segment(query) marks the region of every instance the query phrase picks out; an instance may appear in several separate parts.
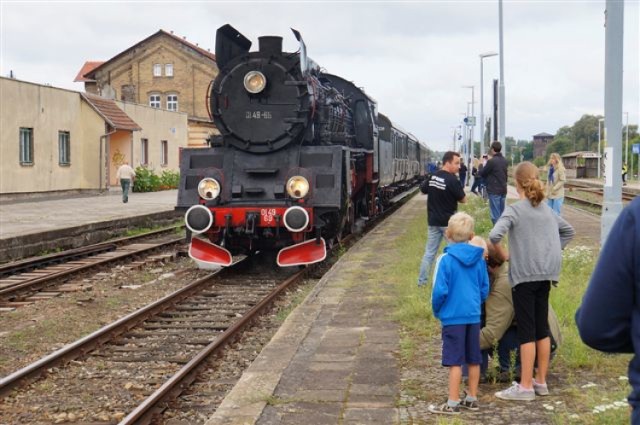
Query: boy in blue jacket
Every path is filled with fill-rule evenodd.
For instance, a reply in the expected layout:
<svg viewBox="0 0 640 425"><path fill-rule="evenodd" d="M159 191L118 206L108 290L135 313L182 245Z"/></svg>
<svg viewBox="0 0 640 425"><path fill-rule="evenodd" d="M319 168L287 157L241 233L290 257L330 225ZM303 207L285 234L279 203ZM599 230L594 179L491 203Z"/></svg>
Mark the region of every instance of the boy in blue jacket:
<svg viewBox="0 0 640 425"><path fill-rule="evenodd" d="M445 234L450 243L436 262L432 301L433 314L442 322L442 365L449 368L449 393L447 402L437 406L430 406L429 411L433 413L455 415L460 413L460 408L471 410L479 410L477 396L482 358L480 346L481 306L489 294L489 280L485 258L485 249L468 243L474 238L474 219L466 213L458 212L450 218ZM459 395L463 364L468 364L468 392L462 401Z"/></svg>

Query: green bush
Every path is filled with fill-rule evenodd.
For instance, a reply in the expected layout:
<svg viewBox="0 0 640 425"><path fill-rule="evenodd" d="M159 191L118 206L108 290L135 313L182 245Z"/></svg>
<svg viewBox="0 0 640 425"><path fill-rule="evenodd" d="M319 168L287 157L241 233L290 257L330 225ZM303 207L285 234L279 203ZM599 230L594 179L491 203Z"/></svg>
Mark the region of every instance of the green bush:
<svg viewBox="0 0 640 425"><path fill-rule="evenodd" d="M168 170L164 170L160 176L156 175L153 170L147 168L142 166L140 166L135 169L136 175L133 187L133 192L147 192L172 189L177 188L179 181L179 172Z"/></svg>
<svg viewBox="0 0 640 425"><path fill-rule="evenodd" d="M163 171L160 177L160 190L174 189L178 187L180 176L179 172L175 171L167 170L163 170Z"/></svg>

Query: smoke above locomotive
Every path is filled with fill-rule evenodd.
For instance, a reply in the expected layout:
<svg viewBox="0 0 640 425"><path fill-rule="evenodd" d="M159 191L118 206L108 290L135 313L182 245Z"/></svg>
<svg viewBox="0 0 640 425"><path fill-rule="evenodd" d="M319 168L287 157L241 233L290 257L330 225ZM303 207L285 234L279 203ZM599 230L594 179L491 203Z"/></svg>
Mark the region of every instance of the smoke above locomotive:
<svg viewBox="0 0 640 425"><path fill-rule="evenodd" d="M416 183L423 173L427 150L412 134L401 130L377 110L376 102L350 81L324 72L307 56L306 47L300 33L292 30L301 47L295 52L282 52L282 37L269 36L259 37L259 51L250 51L252 42L228 24L216 30L216 58L220 72L210 87L208 98L211 118L222 135L210 138L210 147L184 149L181 154L181 175L177 209L186 210L185 220L191 242L189 252L200 267L231 265L234 255L276 249L278 266L304 265L322 261L326 256L327 246L353 230L362 222L380 213L392 198Z"/></svg>

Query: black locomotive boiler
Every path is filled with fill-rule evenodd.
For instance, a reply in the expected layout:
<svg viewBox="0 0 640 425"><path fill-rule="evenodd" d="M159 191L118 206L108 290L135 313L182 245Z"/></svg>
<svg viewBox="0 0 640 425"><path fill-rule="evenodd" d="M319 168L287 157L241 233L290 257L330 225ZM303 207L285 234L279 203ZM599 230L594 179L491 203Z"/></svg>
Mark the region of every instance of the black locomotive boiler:
<svg viewBox="0 0 640 425"><path fill-rule="evenodd" d="M186 210L185 223L192 236L189 254L202 267L231 265L234 254L277 249L277 263L281 266L305 265L321 261L326 257L327 245L357 226L358 222L379 214L390 199L416 182L424 172L427 150L414 136L400 129L378 111L376 102L352 83L338 76L325 73L307 56L305 45L298 31L293 31L300 44L300 51L291 53L282 52L282 37L267 36L259 38L259 51L249 52L251 42L228 24L216 30L216 57L220 72L212 84L209 96L210 114L221 135L210 140L210 148L191 148L182 150L180 162L181 175L177 209Z"/></svg>

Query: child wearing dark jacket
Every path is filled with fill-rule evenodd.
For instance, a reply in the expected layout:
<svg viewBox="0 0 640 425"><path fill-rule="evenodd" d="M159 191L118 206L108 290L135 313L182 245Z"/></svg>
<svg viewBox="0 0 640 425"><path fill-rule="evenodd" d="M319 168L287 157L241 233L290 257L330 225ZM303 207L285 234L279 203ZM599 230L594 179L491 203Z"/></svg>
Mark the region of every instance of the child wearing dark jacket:
<svg viewBox="0 0 640 425"><path fill-rule="evenodd" d="M480 347L481 306L489 294L489 282L486 263L484 259L485 249L468 243L474 236L474 219L466 213L458 212L449 219L446 236L450 243L436 262L434 283L432 295L432 307L434 315L442 324L442 365L449 368L449 394L446 402L438 406L430 406L429 411L433 413L454 415L460 413L460 408L471 410L479 410L477 396L482 358ZM462 401L459 394L463 363L467 365L469 371L468 392Z"/></svg>

